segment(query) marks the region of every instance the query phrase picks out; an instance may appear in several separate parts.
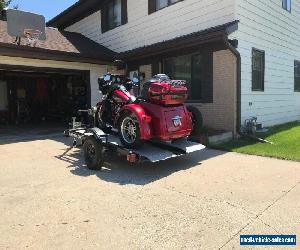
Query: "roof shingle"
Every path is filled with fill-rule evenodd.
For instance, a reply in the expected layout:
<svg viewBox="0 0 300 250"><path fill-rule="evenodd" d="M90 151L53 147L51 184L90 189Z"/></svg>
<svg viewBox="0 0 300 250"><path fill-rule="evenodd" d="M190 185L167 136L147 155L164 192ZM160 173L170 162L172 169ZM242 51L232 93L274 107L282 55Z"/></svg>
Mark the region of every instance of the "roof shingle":
<svg viewBox="0 0 300 250"><path fill-rule="evenodd" d="M7 30L7 22L3 21L0 21L0 47L6 47L13 48L19 50L24 50L29 49L33 51L35 50L41 52L41 51L48 52L52 54L65 55L73 56L76 58L82 58L102 61L103 62L112 62L117 54L105 47L87 38L81 34L57 30L57 29L46 27L46 35L47 39L44 41L38 41L36 47L28 47L26 38L21 38L21 45L14 44L15 38L8 35Z"/></svg>

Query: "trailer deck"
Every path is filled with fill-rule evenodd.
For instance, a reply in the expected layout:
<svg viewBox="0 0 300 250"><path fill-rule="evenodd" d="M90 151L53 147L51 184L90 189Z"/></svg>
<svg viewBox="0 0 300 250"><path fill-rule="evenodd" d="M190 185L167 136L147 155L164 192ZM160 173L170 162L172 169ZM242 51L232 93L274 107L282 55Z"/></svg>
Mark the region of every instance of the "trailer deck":
<svg viewBox="0 0 300 250"><path fill-rule="evenodd" d="M195 152L199 152L205 149L206 147L199 143L191 141L186 138L169 142L146 142L141 148L135 149L129 149L124 147L121 142L117 135L104 133L101 129L97 128L79 128L75 129L72 129L65 131L65 135L73 138L73 146L79 147L84 146L85 142L88 138L94 138L101 148L107 151L113 152L117 152L120 156L127 156L127 160L132 163L142 162L147 161L154 163L162 161L169 159L178 157L189 154Z"/></svg>

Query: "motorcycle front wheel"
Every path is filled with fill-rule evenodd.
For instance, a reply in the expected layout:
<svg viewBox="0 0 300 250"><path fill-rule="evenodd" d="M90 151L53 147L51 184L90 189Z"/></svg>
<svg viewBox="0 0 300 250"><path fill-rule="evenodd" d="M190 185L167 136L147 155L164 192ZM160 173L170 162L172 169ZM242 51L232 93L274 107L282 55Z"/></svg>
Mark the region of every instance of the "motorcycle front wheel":
<svg viewBox="0 0 300 250"><path fill-rule="evenodd" d="M106 125L108 124L104 122L101 117L99 113L99 111L97 111L97 113L95 115L95 126L99 128L104 132L106 133L110 133L112 129L112 128Z"/></svg>
<svg viewBox="0 0 300 250"><path fill-rule="evenodd" d="M140 129L138 121L135 115L131 113L127 113L122 115L119 121L119 125L118 128L120 136L120 139L123 145L127 148L137 148L142 146L143 142L140 137Z"/></svg>

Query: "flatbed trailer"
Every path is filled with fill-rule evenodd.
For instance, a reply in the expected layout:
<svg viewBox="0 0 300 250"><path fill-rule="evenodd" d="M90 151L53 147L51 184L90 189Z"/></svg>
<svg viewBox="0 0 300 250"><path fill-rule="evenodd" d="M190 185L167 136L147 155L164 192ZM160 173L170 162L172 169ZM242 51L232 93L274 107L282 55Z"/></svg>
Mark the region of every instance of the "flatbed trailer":
<svg viewBox="0 0 300 250"><path fill-rule="evenodd" d="M129 149L123 146L117 135L113 133L108 134L96 127L90 128L81 127L77 128L71 129L65 131L64 134L69 137L73 138L73 146L79 147L83 147L84 157L88 168L94 170L102 170L103 164L109 160L108 153L116 152L119 156L126 157L127 161L133 164L137 163L148 162L154 163L189 154L195 152L199 152L205 149L205 146L199 143L190 140L186 138L169 142L145 142L141 148L135 149Z"/></svg>

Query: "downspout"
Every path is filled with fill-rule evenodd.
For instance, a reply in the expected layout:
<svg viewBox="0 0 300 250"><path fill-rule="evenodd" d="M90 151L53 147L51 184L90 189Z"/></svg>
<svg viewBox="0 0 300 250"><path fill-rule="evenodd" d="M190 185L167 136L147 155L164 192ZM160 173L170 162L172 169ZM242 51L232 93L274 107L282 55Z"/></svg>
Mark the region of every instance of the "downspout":
<svg viewBox="0 0 300 250"><path fill-rule="evenodd" d="M235 55L237 61L236 74L237 79L236 98L236 105L237 109L236 120L236 131L239 135L240 134L241 126L241 56L238 50L228 41L228 37L226 36L224 36L224 40L225 44L230 51Z"/></svg>

